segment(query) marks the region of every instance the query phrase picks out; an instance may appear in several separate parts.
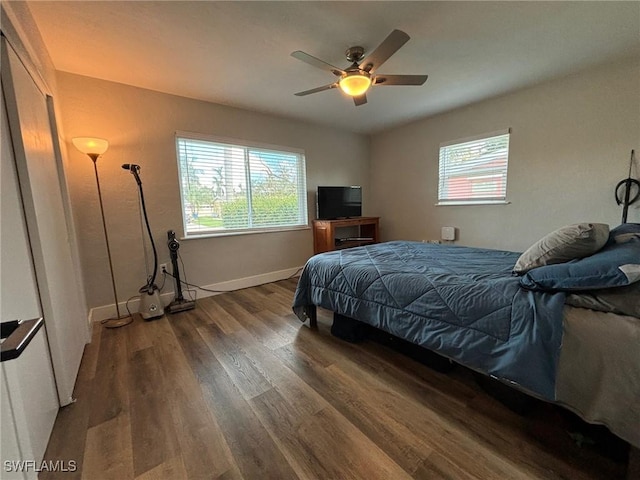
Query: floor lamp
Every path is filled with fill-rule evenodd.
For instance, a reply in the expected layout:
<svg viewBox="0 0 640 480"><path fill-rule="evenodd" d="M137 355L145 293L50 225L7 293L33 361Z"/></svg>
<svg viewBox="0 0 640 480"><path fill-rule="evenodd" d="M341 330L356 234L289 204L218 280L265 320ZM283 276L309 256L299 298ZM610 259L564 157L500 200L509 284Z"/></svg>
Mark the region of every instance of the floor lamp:
<svg viewBox="0 0 640 480"><path fill-rule="evenodd" d="M116 328L124 326L132 322L133 318L130 316L121 316L119 306L117 295L111 255L104 212L97 166L97 160L108 148L108 141L100 138L82 137L72 138L73 145L81 152L89 156L93 162L102 221L109 266L114 299L117 313L117 317L105 320L103 322L107 328Z"/></svg>

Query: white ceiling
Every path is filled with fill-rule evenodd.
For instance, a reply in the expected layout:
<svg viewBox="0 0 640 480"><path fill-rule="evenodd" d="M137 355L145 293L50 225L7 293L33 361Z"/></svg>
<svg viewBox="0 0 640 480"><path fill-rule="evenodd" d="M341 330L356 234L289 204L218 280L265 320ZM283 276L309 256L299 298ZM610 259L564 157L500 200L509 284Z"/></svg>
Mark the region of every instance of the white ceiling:
<svg viewBox="0 0 640 480"><path fill-rule="evenodd" d="M178 95L339 127L355 132L370 133L601 64L632 56L640 57L640 2L398 2L394 1L320 2L109 1L105 2L54 2L34 1L28 3L57 70L65 71ZM333 82L335 76L290 57L292 51L301 50L339 67L349 66L343 52L350 46L362 45L369 53L395 28L405 31L412 39L377 71L389 74L429 74L429 80L421 87L376 86L368 94L369 104L357 107L337 89L297 98L293 93Z"/></svg>

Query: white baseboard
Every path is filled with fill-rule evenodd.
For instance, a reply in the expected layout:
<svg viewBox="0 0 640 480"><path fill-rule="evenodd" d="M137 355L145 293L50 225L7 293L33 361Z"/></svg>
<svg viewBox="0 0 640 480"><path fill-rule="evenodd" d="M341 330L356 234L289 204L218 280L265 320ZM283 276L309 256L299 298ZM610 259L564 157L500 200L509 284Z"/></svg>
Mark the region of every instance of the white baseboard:
<svg viewBox="0 0 640 480"><path fill-rule="evenodd" d="M222 282L201 287L211 291L205 291L197 289L197 298L203 298L220 294L228 291L232 291L256 286L289 278L303 267L294 267L288 269ZM115 304L110 304L92 308L89 313L89 322L99 322L106 319L115 318L117 314ZM161 299L164 306L168 305L175 297L175 293L172 291L161 293ZM139 297L135 297L128 302L129 311L132 313L138 312L140 302ZM119 302L120 315L127 315L127 309L126 302ZM192 287L183 287L183 294L187 299L186 288ZM170 277L166 280L170 281Z"/></svg>

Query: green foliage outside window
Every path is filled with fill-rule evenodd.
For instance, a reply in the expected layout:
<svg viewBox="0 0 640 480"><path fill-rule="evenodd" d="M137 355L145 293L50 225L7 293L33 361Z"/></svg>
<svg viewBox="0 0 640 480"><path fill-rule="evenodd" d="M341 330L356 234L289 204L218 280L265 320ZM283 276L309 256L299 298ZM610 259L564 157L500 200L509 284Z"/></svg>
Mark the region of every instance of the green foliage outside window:
<svg viewBox="0 0 640 480"><path fill-rule="evenodd" d="M281 225L294 224L297 222L299 215L298 198L295 194L274 196L270 195L260 195L252 197L252 225L255 227L265 227ZM248 203L246 197L241 197L231 201L224 202L221 207L222 213L222 226L226 228L240 228L248 225L249 219Z"/></svg>

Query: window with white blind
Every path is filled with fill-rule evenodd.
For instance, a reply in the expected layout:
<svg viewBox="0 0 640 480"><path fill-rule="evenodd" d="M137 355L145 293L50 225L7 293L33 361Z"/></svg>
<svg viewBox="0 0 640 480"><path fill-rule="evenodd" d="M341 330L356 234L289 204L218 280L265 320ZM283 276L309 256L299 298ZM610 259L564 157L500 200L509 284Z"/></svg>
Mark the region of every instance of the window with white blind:
<svg viewBox="0 0 640 480"><path fill-rule="evenodd" d="M439 166L438 205L484 204L491 203L506 203L507 176L510 130L505 130L475 137L440 144Z"/></svg>
<svg viewBox="0 0 640 480"><path fill-rule="evenodd" d="M305 157L302 151L277 147L250 145L246 142L226 139L203 138L179 133L176 138L185 237L189 237L290 229L308 226L307 215Z"/></svg>

